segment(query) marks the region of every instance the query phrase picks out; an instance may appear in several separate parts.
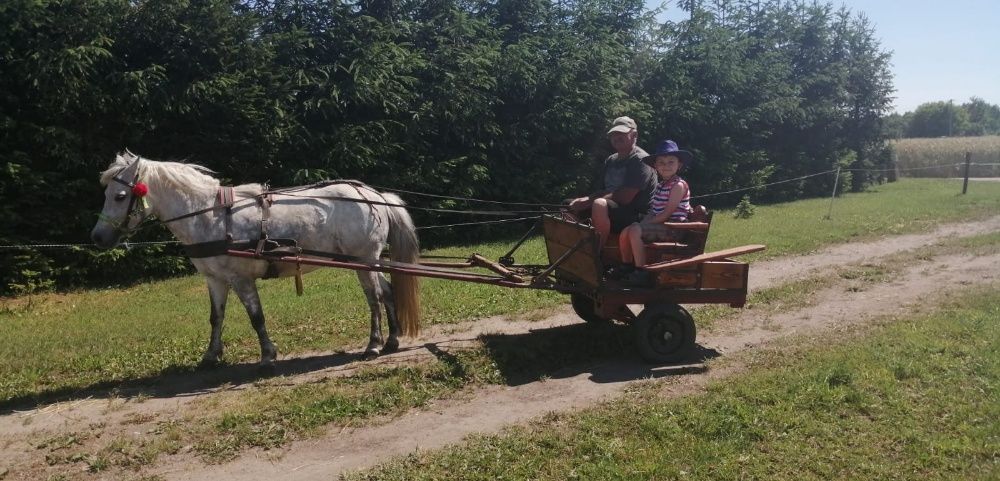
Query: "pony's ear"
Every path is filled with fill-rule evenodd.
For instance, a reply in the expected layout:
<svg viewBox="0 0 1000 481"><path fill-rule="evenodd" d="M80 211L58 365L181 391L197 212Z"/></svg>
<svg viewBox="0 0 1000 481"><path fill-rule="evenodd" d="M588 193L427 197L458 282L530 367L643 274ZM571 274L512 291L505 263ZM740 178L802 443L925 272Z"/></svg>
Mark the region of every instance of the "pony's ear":
<svg viewBox="0 0 1000 481"><path fill-rule="evenodd" d="M210 175L218 175L219 173L207 167L196 164L185 164L202 173Z"/></svg>

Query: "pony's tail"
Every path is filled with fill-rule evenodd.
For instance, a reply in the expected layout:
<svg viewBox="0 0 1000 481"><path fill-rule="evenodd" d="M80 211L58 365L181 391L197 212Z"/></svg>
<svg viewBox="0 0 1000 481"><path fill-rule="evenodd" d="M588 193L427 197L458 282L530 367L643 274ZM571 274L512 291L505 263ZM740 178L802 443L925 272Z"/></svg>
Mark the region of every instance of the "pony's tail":
<svg viewBox="0 0 1000 481"><path fill-rule="evenodd" d="M420 301L419 292L419 277L405 274L390 273L390 281L392 285L397 316L404 336L417 336L419 332ZM390 258L394 261L409 263L419 263L419 243L413 221L404 207L389 207L389 230ZM388 204L404 205L403 201L397 196L393 194L382 194Z"/></svg>

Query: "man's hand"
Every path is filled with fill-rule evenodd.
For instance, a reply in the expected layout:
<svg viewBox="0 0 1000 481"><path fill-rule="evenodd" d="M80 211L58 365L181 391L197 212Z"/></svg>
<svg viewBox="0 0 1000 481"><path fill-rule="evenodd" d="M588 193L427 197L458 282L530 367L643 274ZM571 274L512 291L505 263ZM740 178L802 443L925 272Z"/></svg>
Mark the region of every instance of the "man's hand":
<svg viewBox="0 0 1000 481"><path fill-rule="evenodd" d="M574 212L581 212L589 208L592 203L591 199L588 197L580 197L572 200L569 204L569 209Z"/></svg>

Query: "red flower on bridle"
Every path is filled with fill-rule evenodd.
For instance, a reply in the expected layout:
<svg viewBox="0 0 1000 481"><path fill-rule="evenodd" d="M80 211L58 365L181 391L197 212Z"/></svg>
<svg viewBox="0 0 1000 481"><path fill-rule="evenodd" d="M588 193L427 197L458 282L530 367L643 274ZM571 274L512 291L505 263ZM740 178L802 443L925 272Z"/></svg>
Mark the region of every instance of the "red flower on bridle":
<svg viewBox="0 0 1000 481"><path fill-rule="evenodd" d="M147 185L141 182L137 182L132 189L132 193L137 197L143 197L148 194L149 189Z"/></svg>

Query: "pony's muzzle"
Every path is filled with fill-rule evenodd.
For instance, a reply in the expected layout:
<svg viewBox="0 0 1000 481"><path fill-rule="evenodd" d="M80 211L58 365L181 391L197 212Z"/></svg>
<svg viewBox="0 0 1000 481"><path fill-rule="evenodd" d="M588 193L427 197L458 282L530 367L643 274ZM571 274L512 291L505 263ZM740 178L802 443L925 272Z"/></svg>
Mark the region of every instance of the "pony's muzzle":
<svg viewBox="0 0 1000 481"><path fill-rule="evenodd" d="M109 249L115 247L118 243L119 237L115 231L115 229L100 224L94 228L91 233L91 239L98 248L103 249Z"/></svg>

